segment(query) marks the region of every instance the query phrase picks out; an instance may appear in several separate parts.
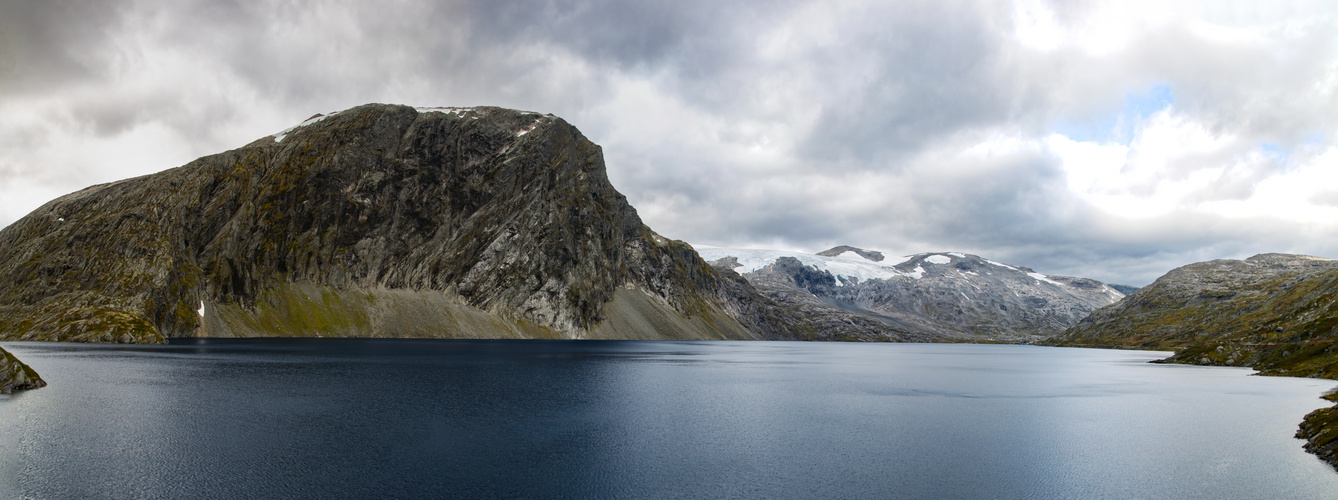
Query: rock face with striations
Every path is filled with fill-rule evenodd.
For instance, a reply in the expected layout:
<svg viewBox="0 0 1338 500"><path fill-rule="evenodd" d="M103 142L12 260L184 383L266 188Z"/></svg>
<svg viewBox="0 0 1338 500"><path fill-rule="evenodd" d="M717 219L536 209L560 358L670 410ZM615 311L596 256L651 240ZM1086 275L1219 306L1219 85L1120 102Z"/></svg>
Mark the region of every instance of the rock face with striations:
<svg viewBox="0 0 1338 500"><path fill-rule="evenodd" d="M9 394L14 391L41 388L47 385L31 368L19 361L4 349L0 349L0 394Z"/></svg>
<svg viewBox="0 0 1338 500"><path fill-rule="evenodd" d="M1043 275L1025 267L1011 266L972 255L953 252L917 254L898 264L881 264L882 254L843 245L814 255L787 252L702 247L698 251L715 266L737 270L759 291L776 302L795 308L812 318L826 318L827 324L878 325L893 337L917 341L1037 341L1059 333L1098 308L1118 301L1124 295L1099 281L1082 278Z"/></svg>
<svg viewBox="0 0 1338 500"><path fill-rule="evenodd" d="M332 336L372 337L735 339L790 338L804 320L757 294L745 280L707 266L688 245L655 235L607 180L600 148L559 117L497 108L416 108L390 105L367 105L314 118L282 133L157 174L100 185L56 199L0 231L0 339L95 342L161 342L170 337Z"/></svg>

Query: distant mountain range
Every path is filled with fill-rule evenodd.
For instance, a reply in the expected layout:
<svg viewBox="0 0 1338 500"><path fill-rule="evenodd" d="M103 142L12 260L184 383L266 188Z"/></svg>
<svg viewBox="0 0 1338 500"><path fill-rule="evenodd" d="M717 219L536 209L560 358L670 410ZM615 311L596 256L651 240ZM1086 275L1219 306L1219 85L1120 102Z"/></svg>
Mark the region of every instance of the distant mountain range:
<svg viewBox="0 0 1338 500"><path fill-rule="evenodd" d="M780 304L803 311L806 316L825 316L840 320L857 318L871 321L920 340L1028 342L1043 340L1072 326L1096 308L1115 303L1124 296L1119 290L1095 280L1062 276L1047 276L1025 267L1011 265L968 254L953 252L916 254L898 263L887 262L882 253L849 246L840 246L814 254L795 252L696 246L698 253L715 267L733 270L747 279L759 292Z"/></svg>

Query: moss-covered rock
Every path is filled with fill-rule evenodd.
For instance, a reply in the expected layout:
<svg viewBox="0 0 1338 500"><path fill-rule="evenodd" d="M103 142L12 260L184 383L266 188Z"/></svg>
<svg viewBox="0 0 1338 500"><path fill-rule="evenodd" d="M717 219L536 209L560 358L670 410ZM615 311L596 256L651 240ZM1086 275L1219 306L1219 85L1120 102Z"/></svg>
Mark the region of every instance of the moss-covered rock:
<svg viewBox="0 0 1338 500"><path fill-rule="evenodd" d="M5 350L0 349L0 394L9 394L14 391L41 388L47 385L34 370L21 362Z"/></svg>

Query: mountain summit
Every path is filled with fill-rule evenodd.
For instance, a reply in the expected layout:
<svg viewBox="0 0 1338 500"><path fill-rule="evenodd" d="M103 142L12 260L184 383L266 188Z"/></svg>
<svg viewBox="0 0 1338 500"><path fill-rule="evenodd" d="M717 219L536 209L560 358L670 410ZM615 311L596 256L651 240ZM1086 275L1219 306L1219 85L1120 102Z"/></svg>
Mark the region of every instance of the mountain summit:
<svg viewBox="0 0 1338 500"><path fill-rule="evenodd" d="M552 115L497 108L417 108L393 105L366 105L317 117L245 146L155 174L96 186L53 200L0 232L0 339L98 342L161 342L171 337L298 336L376 337L736 339L788 338L801 320L754 292L744 279L709 268L687 244L651 232L607 179L601 149L564 120Z"/></svg>
<svg viewBox="0 0 1338 500"><path fill-rule="evenodd" d="M848 254L858 256L873 262L880 262L884 260L884 256L881 252L862 249L845 245L841 245L818 253L815 255L831 257L840 257Z"/></svg>

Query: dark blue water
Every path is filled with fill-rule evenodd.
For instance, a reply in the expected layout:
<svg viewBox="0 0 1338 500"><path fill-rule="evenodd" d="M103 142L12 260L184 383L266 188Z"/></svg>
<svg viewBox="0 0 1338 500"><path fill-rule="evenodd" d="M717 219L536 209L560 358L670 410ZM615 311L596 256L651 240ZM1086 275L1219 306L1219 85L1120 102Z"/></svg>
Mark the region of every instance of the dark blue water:
<svg viewBox="0 0 1338 500"><path fill-rule="evenodd" d="M648 342L287 340L218 340L150 346L7 343L3 345L40 372L51 386L0 399L0 498L416 498L425 497L712 498L1332 498L1338 495L1338 474L1302 449L1292 436L1303 414L1325 404L1317 398L1333 381L1248 376L1245 369L1145 364L1163 353L1010 346L753 342Z"/></svg>

